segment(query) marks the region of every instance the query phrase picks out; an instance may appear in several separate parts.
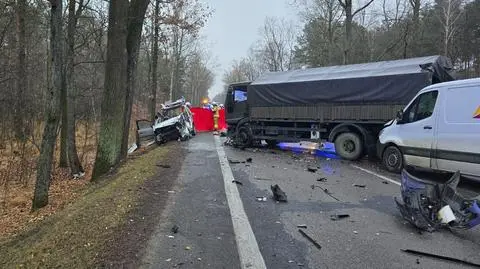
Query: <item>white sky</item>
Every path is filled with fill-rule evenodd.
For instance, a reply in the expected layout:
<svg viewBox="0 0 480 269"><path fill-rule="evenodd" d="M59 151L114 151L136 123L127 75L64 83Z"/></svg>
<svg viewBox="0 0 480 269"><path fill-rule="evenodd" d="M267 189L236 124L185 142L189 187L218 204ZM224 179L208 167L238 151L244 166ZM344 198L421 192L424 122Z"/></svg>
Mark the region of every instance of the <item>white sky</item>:
<svg viewBox="0 0 480 269"><path fill-rule="evenodd" d="M204 0L209 6L215 10L213 15L202 30L201 35L207 39L208 48L219 66L215 70L215 83L212 89L210 89L210 97L221 91L223 86L222 77L224 71L228 69L232 62L246 56L247 52L251 45L259 39L259 30L267 16L283 17L289 19L297 19L297 10L287 3L292 1L284 0Z"/></svg>

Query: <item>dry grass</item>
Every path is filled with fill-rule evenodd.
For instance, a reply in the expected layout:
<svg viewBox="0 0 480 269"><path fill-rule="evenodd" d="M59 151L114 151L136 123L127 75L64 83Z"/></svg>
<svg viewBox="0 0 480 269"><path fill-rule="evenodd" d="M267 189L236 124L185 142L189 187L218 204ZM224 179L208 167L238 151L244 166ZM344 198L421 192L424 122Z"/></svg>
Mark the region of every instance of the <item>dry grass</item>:
<svg viewBox="0 0 480 269"><path fill-rule="evenodd" d="M24 232L10 240L0 244L0 264L3 264L3 268L92 268L97 261L96 257L106 248L107 239L111 237L115 230L133 221L126 218L129 212L137 205L138 191L146 180L155 174L157 162L165 158L171 146L157 148L130 161L120 168L117 174L106 179L102 183L83 185L77 181L63 181L70 183L65 186L59 181L52 186L52 205L40 211L34 221L45 218L54 207L57 212L40 223L31 226ZM67 200L76 200L70 204L54 205L57 195L65 195L71 197ZM71 189L70 194L64 194L65 189ZM74 187L70 184L79 184Z"/></svg>

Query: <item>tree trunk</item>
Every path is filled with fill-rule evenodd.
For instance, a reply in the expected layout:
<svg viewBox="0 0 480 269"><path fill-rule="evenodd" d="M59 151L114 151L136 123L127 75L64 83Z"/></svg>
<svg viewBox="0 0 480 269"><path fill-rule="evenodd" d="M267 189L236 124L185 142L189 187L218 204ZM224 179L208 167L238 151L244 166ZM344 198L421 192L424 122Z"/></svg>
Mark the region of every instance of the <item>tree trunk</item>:
<svg viewBox="0 0 480 269"><path fill-rule="evenodd" d="M66 65L67 111L66 110L67 118L67 141L68 161L72 176L76 177L80 177L84 172L79 159L76 146L76 135L75 106L75 95L76 93L74 77L74 56L75 36L77 19L83 7L83 0L80 0L79 5L79 14L75 14L75 0L69 0L68 12L67 39Z"/></svg>
<svg viewBox="0 0 480 269"><path fill-rule="evenodd" d="M32 211L48 205L48 192L51 176L53 156L57 134L57 130L60 117L60 111L59 107L60 101L60 90L62 86L63 56L62 27L62 0L50 0L51 8L51 31L52 75L53 85L50 90L47 104L45 125L42 142L40 155L38 160L37 169L37 175L32 206Z"/></svg>
<svg viewBox="0 0 480 269"><path fill-rule="evenodd" d="M136 63L137 63L140 46L142 30L146 11L150 0L137 0L135 1L131 1L129 11L128 32L126 45L128 57L127 64L127 89L124 112L124 129L121 147L121 159L125 159L127 157L129 133L130 127L132 106L133 104L135 81L136 71Z"/></svg>
<svg viewBox="0 0 480 269"><path fill-rule="evenodd" d="M60 126L61 130L60 135L60 154L59 167L68 167L68 160L67 143L68 129L67 131L68 122L68 118L67 113L68 109L67 94L67 87L65 78L63 73L62 80L62 86L60 90L61 91L60 95L61 101L60 100L61 106L61 122Z"/></svg>
<svg viewBox="0 0 480 269"><path fill-rule="evenodd" d="M154 19L154 29L152 53L152 69L151 73L152 77L151 93L150 106L150 118L153 122L156 114L156 94L158 86L158 62L159 46L158 42L159 36L159 24L160 0L155 0Z"/></svg>
<svg viewBox="0 0 480 269"><path fill-rule="evenodd" d="M102 102L101 123L94 170L93 175L94 180L108 171L119 163L121 156L121 145L124 131L124 113L126 96L127 80L127 52L126 48L128 8L129 4L129 0L117 0L110 1L106 61L105 68L104 93Z"/></svg>
<svg viewBox="0 0 480 269"><path fill-rule="evenodd" d="M14 116L15 120L13 125L14 127L16 138L21 141L25 141L27 136L25 132L26 121L25 118L26 113L25 108L25 99L27 88L27 81L28 81L26 69L26 46L25 41L26 37L25 22L27 0L17 0L16 9L16 25L17 47L17 54L18 60L17 64L16 81L17 86L15 108Z"/></svg>

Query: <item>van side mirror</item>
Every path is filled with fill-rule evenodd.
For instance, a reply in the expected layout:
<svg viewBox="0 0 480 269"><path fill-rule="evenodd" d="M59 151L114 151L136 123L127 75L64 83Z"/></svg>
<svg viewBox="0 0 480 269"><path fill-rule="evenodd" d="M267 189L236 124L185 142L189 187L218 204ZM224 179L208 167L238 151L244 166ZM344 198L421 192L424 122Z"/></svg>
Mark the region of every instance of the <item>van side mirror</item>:
<svg viewBox="0 0 480 269"><path fill-rule="evenodd" d="M403 111L398 111L396 117L397 123L402 123L403 121L404 115Z"/></svg>

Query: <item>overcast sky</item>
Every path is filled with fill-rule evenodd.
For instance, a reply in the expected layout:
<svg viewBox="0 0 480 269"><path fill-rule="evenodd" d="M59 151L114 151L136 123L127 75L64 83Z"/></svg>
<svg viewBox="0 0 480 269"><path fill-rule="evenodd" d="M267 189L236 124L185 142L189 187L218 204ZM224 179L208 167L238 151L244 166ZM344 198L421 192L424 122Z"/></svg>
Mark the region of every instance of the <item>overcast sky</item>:
<svg viewBox="0 0 480 269"><path fill-rule="evenodd" d="M202 34L207 39L206 43L210 45L209 49L213 57L215 57L219 65L215 70L215 83L213 87L210 91L210 97L221 91L223 86L222 81L222 76L225 70L230 66L233 61L246 55L249 48L259 37L259 30L267 16L284 17L288 19L296 19L297 10L288 5L289 0L203 0L216 11L207 23L206 27L202 30Z"/></svg>

